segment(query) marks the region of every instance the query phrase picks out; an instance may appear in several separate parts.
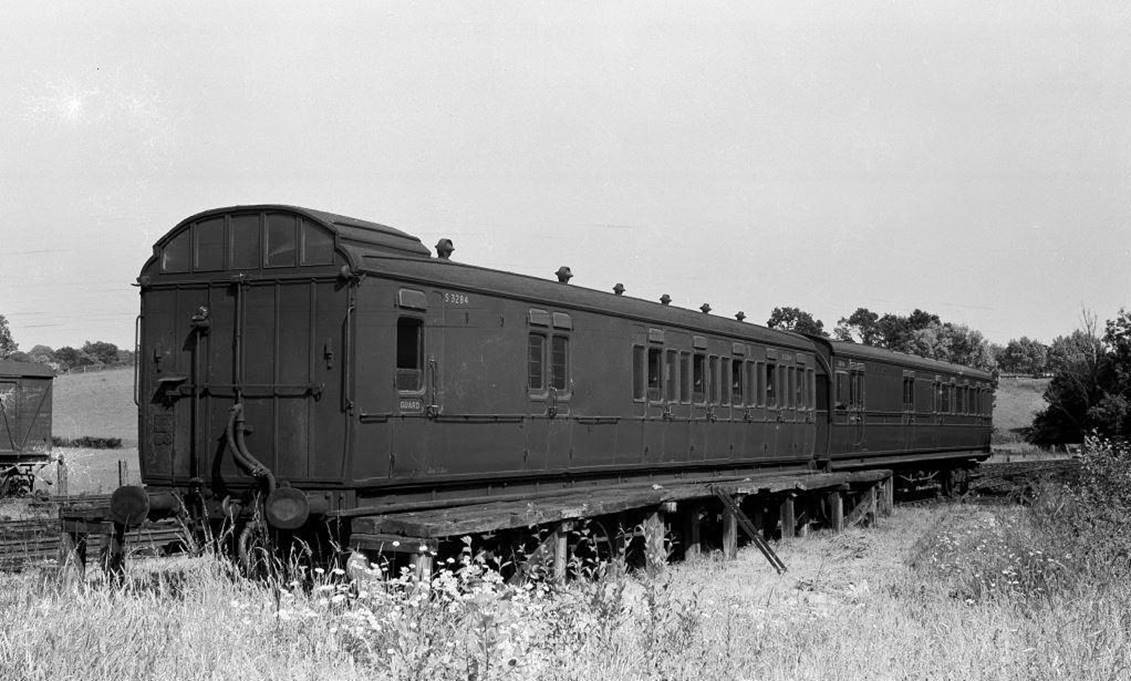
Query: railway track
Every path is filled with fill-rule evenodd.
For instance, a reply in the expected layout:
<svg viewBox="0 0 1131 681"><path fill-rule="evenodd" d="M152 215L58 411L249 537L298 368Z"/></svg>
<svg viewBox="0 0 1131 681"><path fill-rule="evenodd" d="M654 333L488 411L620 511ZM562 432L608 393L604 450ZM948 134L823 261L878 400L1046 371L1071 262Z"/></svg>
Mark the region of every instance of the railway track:
<svg viewBox="0 0 1131 681"><path fill-rule="evenodd" d="M13 571L57 560L60 551L61 535L61 514L72 514L109 506L109 495L92 495L30 501L25 508L26 518L0 521L0 570ZM128 545L135 551L157 555L179 542L182 535L181 527L173 521L156 523L147 522L141 527L127 533ZM97 557L103 545L108 544L110 527L104 532L88 536L88 556Z"/></svg>

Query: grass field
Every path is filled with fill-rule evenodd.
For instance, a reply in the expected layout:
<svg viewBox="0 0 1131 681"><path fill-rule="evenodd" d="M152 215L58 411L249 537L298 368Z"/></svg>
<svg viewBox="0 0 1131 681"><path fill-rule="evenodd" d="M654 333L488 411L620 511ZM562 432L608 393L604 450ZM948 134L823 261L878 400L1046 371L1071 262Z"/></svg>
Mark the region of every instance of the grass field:
<svg viewBox="0 0 1131 681"><path fill-rule="evenodd" d="M1030 426L1035 415L1046 407L1043 395L1051 379L1021 377L1023 378L1001 378L996 391L993 417L994 429L1003 434L1014 434L1016 430Z"/></svg>
<svg viewBox="0 0 1131 681"><path fill-rule="evenodd" d="M1123 581L1064 592L1028 593L1034 543L1025 556L1009 543L1024 525L1024 509L944 505L900 508L876 528L784 541L776 547L790 570L778 577L755 549L745 549L730 563L711 556L651 575L645 572L572 582L565 589L543 585L508 586L475 567L439 575L426 589L373 575L361 578L357 591L321 577L309 588L234 579L222 563L206 558L133 563L125 587L108 586L97 573L80 585L65 584L46 571L0 576L0 610L29 616L0 620L0 678L16 680L64 678L123 681L138 679L704 679L952 679L956 681L1043 679L1122 679L1131 668L1131 590ZM1059 565L1064 556L1048 554Z"/></svg>
<svg viewBox="0 0 1131 681"><path fill-rule="evenodd" d="M133 368L119 368L95 372L63 374L55 378L53 394L53 434L60 437L73 438L84 436L121 438L125 447L137 447L137 408L132 398Z"/></svg>

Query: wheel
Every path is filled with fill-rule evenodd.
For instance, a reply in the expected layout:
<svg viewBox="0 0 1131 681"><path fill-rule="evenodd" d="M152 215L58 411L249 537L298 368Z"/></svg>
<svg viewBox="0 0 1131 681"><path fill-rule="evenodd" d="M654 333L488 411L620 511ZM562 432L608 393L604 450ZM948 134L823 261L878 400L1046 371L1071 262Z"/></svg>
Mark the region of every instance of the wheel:
<svg viewBox="0 0 1131 681"><path fill-rule="evenodd" d="M953 468L943 471L942 487L942 491L945 496L949 498L957 498L966 494L969 489L969 477L966 469L960 468Z"/></svg>

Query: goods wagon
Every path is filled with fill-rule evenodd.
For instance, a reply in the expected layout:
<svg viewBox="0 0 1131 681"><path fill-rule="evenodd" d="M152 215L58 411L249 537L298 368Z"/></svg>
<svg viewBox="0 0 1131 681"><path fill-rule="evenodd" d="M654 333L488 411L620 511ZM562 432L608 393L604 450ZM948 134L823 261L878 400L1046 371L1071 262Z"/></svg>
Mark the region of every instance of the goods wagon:
<svg viewBox="0 0 1131 681"><path fill-rule="evenodd" d="M0 360L0 496L24 494L31 491L34 484L34 469L47 461L51 447L53 370L40 364Z"/></svg>

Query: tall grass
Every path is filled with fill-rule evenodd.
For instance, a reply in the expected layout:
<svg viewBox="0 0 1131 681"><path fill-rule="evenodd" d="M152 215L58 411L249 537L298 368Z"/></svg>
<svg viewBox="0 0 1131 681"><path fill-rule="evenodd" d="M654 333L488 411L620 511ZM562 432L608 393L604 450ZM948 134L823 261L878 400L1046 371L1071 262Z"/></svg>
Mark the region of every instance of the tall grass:
<svg viewBox="0 0 1131 681"><path fill-rule="evenodd" d="M779 578L755 552L743 551L736 562L713 556L661 570L610 569L595 578L556 585L545 582L509 584L470 548L422 584L357 559L343 570L316 572L299 581L250 581L237 577L224 561L213 558L134 563L121 586L111 586L96 574L78 587L63 585L47 572L0 577L0 679L628 679L1076 679L1131 679L1131 588L1127 582L1126 523L1117 506L1130 500L1125 453L1108 443L1092 443L1080 481L1047 491L1033 508L951 505L902 509L877 528L785 541L776 548L791 570Z"/></svg>

